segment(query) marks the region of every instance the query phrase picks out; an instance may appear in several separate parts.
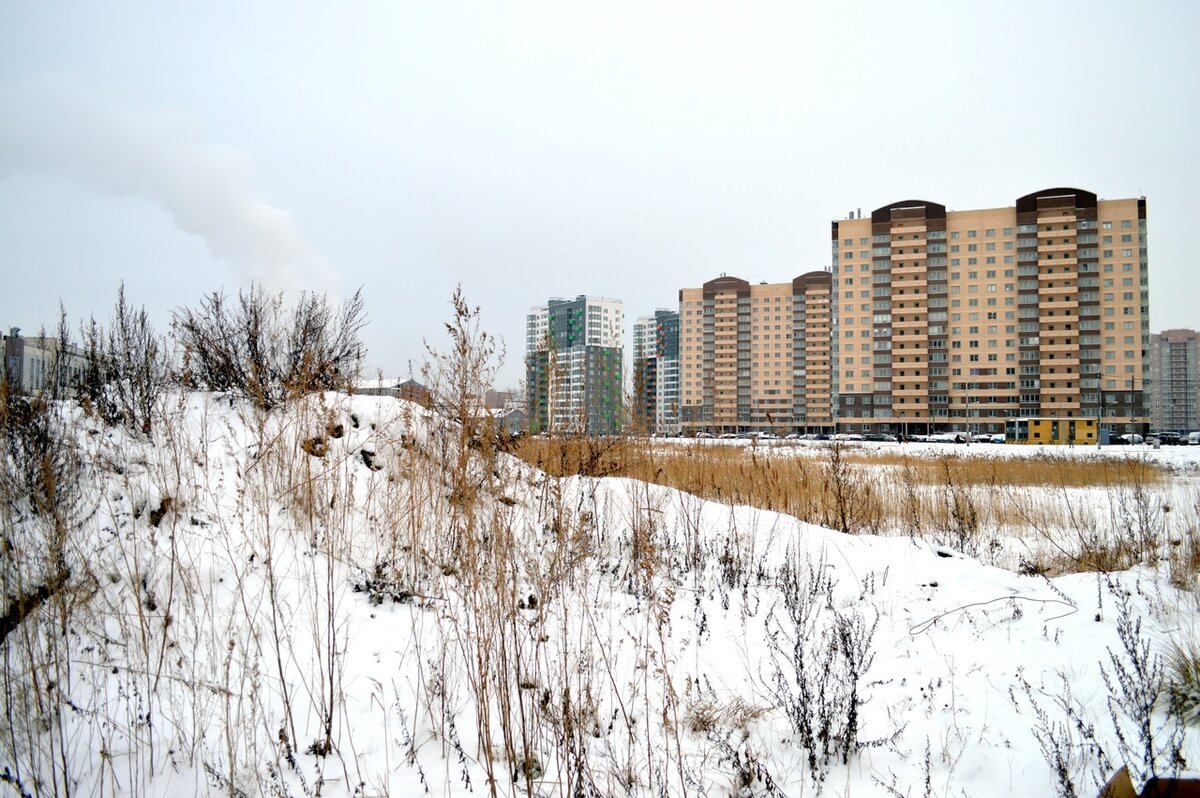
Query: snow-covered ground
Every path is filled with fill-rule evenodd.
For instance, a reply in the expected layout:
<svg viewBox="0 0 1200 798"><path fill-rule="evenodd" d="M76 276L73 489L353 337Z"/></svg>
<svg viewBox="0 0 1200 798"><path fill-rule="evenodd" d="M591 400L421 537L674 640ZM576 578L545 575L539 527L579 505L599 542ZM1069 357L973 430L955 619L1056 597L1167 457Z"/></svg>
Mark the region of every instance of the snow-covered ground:
<svg viewBox="0 0 1200 798"><path fill-rule="evenodd" d="M1147 751L1132 690L1154 679L1120 672L1196 638L1197 598L1171 585L1167 566L1048 579L995 568L918 537L845 536L774 512L708 502L678 491L624 479L550 478L513 458L465 444L454 428L395 398L329 396L265 416L220 397L183 395L149 439L101 427L73 409L70 423L86 453L81 480L91 501L75 513L68 546L72 584L5 638L4 702L9 729L0 741L0 787L10 792L103 795L267 794L278 795L815 795L990 796L1062 794L1054 766L1085 796L1122 763L1139 776L1172 771L1172 733L1188 763L1200 763L1195 725L1175 728L1164 699L1154 705ZM1192 492L1197 447L1100 452L1100 456L1171 458ZM8 513L4 532L35 562L41 526ZM1037 447L971 445L970 456L1018 456Z"/></svg>

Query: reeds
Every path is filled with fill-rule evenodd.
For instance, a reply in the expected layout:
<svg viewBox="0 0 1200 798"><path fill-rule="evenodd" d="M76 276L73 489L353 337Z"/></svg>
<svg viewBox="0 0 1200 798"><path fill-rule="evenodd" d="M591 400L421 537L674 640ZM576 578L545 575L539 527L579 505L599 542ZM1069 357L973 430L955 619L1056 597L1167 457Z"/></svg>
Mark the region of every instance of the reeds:
<svg viewBox="0 0 1200 798"><path fill-rule="evenodd" d="M1196 527L1185 500L1183 511L1170 514L1173 474L1168 467L1138 456L1110 457L1083 452L1034 454L1020 457L981 456L957 446L942 452L894 448L884 451L842 444L741 446L710 442L655 444L632 438L551 437L524 438L515 444L516 455L553 476L583 475L628 477L679 489L709 500L776 511L847 533L902 534L927 539L1005 567L1041 573L1120 570L1140 561L1159 559L1172 527ZM1181 562L1181 550L1170 557Z"/></svg>

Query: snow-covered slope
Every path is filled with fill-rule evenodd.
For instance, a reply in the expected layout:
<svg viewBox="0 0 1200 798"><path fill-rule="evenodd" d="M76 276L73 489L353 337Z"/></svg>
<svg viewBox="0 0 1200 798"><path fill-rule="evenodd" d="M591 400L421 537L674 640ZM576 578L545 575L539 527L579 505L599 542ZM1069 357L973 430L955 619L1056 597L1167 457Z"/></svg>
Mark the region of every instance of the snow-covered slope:
<svg viewBox="0 0 1200 798"><path fill-rule="evenodd" d="M86 453L82 481L90 501L75 514L68 545L72 582L5 639L4 706L11 729L0 743L0 785L12 792L105 795L257 794L458 795L1049 795L1068 777L1082 796L1096 794L1096 781L1126 761L1137 773L1169 772L1172 728L1162 703L1154 709L1149 760L1118 671L1133 664L1123 645L1162 645L1194 629L1196 603L1154 570L1045 579L999 570L920 540L845 536L774 513L707 502L677 491L623 479L553 478L460 436L458 428L397 399L328 395L264 417L219 397L184 395L149 440L98 426L72 409L72 427ZM1181 754L1199 762L1195 735L1186 732Z"/></svg>

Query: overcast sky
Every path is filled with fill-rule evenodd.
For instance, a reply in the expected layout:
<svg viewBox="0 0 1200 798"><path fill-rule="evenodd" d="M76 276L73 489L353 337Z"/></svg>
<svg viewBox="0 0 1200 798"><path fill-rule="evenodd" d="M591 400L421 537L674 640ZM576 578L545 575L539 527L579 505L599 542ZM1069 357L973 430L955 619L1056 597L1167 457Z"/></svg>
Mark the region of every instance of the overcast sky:
<svg viewBox="0 0 1200 798"><path fill-rule="evenodd" d="M61 300L71 319L107 319L119 284L165 328L171 311L219 288L233 294L254 279L281 290L366 291L368 369L402 377L419 369L425 339L440 347L451 294L458 282L509 351L498 383L513 387L521 377L526 312L550 296L594 295L623 299L627 321L677 303L677 292L723 273L776 283L830 264L830 220L907 199L927 199L957 209L1009 206L1021 195L1057 185L1094 190L1101 198L1148 197L1152 330L1200 326L1197 260L1185 241L1200 223L1200 4L1194 2L698 3L455 3L438 1L304 8L298 3L2 3L0 12L0 326L53 327Z"/></svg>

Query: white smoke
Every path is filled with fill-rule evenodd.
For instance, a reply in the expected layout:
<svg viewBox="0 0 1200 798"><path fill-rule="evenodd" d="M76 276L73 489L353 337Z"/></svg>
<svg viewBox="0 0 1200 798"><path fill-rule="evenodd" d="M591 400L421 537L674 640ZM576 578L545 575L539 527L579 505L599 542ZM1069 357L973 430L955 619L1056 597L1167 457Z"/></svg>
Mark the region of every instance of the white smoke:
<svg viewBox="0 0 1200 798"><path fill-rule="evenodd" d="M212 253L230 264L243 279L256 281L271 289L288 291L333 289L337 276L305 240L291 215L261 199L254 190L252 159L243 151L199 141L193 128L179 115L136 108L118 98L111 90L70 77L53 77L0 88L0 177L19 170L58 175L100 192L144 198L162 207L181 230L203 237Z"/></svg>

